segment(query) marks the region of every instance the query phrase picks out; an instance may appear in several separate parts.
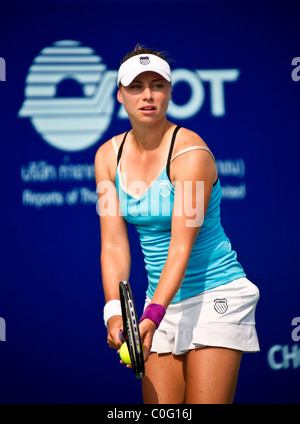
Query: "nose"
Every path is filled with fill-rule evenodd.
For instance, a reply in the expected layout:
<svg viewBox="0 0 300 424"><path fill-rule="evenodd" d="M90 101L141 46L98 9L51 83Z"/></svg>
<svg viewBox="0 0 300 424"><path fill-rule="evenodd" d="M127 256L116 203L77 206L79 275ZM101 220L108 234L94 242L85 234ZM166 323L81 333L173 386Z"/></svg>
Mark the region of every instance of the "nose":
<svg viewBox="0 0 300 424"><path fill-rule="evenodd" d="M151 100L152 98L152 92L150 88L151 87L145 87L143 93L143 99L146 100Z"/></svg>

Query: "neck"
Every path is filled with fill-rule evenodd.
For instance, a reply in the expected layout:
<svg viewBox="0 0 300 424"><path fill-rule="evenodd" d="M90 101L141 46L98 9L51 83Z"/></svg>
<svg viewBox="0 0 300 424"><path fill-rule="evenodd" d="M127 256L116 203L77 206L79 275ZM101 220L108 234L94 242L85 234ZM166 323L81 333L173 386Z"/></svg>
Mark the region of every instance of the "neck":
<svg viewBox="0 0 300 424"><path fill-rule="evenodd" d="M132 124L132 133L134 137L138 147L141 150L154 150L159 147L162 141L165 134L172 124L165 118L164 119L152 126L147 126L139 124Z"/></svg>

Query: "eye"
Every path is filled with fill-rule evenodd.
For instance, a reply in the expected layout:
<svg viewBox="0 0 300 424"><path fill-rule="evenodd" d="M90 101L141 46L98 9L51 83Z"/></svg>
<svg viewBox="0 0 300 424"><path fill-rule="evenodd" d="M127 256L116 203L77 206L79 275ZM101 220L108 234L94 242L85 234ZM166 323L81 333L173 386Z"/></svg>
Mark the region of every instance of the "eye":
<svg viewBox="0 0 300 424"><path fill-rule="evenodd" d="M136 90L141 88L141 84L137 83L133 83L128 87L131 89Z"/></svg>
<svg viewBox="0 0 300 424"><path fill-rule="evenodd" d="M164 88L165 84L163 81L157 81L159 82L155 82L153 85L154 88L156 89L160 89Z"/></svg>

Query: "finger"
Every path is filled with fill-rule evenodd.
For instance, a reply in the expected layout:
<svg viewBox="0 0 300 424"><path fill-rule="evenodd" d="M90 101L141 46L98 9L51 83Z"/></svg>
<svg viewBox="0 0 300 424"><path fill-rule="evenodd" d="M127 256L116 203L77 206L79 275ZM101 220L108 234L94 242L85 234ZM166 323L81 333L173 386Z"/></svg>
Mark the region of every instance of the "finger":
<svg viewBox="0 0 300 424"><path fill-rule="evenodd" d="M115 347L116 349L120 349L121 345L122 347L122 342L120 340L116 340L118 341L115 341Z"/></svg>
<svg viewBox="0 0 300 424"><path fill-rule="evenodd" d="M133 368L131 364L127 364L122 360L120 360L120 364L122 364L126 365L127 368Z"/></svg>
<svg viewBox="0 0 300 424"><path fill-rule="evenodd" d="M107 342L111 348L118 349L122 346L122 343L119 337L119 332L116 332L108 337Z"/></svg>
<svg viewBox="0 0 300 424"><path fill-rule="evenodd" d="M121 347L122 343L119 341L115 342L114 340L108 339L107 342L110 348L117 349L119 349Z"/></svg>

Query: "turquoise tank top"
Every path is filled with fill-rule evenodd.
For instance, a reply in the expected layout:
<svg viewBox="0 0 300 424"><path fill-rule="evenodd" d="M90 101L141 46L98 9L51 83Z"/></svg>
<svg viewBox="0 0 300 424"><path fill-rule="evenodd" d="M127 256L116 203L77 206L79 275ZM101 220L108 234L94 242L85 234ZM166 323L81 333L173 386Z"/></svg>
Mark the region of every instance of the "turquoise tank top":
<svg viewBox="0 0 300 424"><path fill-rule="evenodd" d="M167 170L168 164L164 167L159 176L151 185L147 187L138 195L128 190L122 179L120 164L121 151L125 140L125 136L119 151L116 175L116 185L121 212L125 220L135 225L138 233L141 246L144 257L148 280L147 296L151 299L156 288L167 257L171 234L171 223L174 200L175 188L169 179ZM197 238L192 249L184 279L172 303L180 301L247 275L238 261L236 252L232 249L230 241L226 235L221 224L220 211L220 206L222 194L219 178L213 188L205 217ZM174 144L175 136L171 144Z"/></svg>

